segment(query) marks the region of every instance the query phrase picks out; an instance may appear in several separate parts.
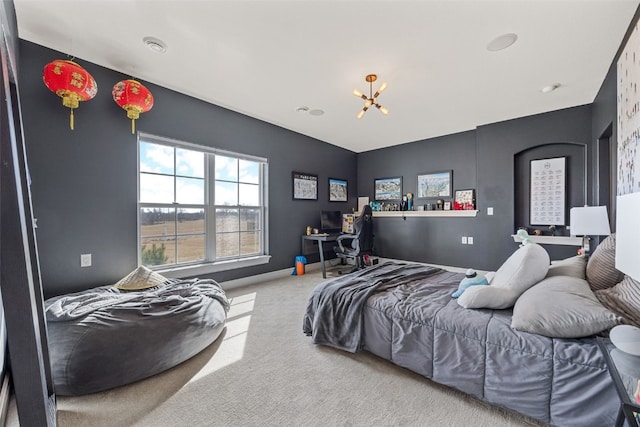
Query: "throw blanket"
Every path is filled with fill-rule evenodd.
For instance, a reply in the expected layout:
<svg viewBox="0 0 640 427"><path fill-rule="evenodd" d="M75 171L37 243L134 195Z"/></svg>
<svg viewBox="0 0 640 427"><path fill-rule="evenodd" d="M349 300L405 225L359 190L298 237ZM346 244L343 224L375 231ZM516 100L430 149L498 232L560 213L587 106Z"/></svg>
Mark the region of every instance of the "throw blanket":
<svg viewBox="0 0 640 427"><path fill-rule="evenodd" d="M169 280L161 286L137 291L122 291L110 285L99 287L89 290L55 297L46 301L46 319L50 322L62 322L80 318L88 315L98 310L132 310L141 315L163 315L169 312L177 313L182 310L187 310L195 304L200 304L200 296L206 296L218 300L228 312L229 303L222 288L212 279L190 279L188 280Z"/></svg>
<svg viewBox="0 0 640 427"><path fill-rule="evenodd" d="M329 281L320 283L308 303L303 321L303 333L312 336L314 343L331 346L348 352L355 353L361 349L361 339L363 324L363 317L362 312L368 298L373 294L400 285L423 279L443 270L438 268L415 264L384 263Z"/></svg>

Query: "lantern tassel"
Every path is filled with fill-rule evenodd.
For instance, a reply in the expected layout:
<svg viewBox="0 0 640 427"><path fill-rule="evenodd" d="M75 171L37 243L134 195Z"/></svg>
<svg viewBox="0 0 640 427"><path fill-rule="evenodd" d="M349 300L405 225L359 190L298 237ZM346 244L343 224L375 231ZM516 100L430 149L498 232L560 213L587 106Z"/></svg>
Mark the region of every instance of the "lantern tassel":
<svg viewBox="0 0 640 427"><path fill-rule="evenodd" d="M132 134L135 134L135 119L132 119L131 122L131 128Z"/></svg>
<svg viewBox="0 0 640 427"><path fill-rule="evenodd" d="M74 117L73 108L71 108L70 111L70 129L73 130L74 130Z"/></svg>

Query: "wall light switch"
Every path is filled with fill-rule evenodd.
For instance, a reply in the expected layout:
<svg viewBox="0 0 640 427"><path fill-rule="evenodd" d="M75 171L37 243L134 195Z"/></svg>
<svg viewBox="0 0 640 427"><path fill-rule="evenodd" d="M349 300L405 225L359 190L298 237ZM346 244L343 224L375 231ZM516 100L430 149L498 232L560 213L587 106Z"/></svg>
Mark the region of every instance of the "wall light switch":
<svg viewBox="0 0 640 427"><path fill-rule="evenodd" d="M467 243L470 245L473 245L474 243L474 238L471 236L470 235L467 239Z"/></svg>
<svg viewBox="0 0 640 427"><path fill-rule="evenodd" d="M494 214L493 211L493 207L488 207L487 210L487 215L491 215L490 216Z"/></svg>
<svg viewBox="0 0 640 427"><path fill-rule="evenodd" d="M92 255L90 254L81 254L80 259L80 266L83 267L90 267L92 264Z"/></svg>
<svg viewBox="0 0 640 427"><path fill-rule="evenodd" d="M462 244L467 244L467 238L466 236L462 236L461 241Z"/></svg>

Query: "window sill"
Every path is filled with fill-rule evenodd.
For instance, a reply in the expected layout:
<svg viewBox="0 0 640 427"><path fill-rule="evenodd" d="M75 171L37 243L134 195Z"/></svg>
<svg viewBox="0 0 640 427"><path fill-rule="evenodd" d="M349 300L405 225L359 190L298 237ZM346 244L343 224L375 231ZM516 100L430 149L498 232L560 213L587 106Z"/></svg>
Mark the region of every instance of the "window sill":
<svg viewBox="0 0 640 427"><path fill-rule="evenodd" d="M181 278L230 270L260 265L268 263L271 257L270 255L264 255L253 257L208 263L154 270L168 278Z"/></svg>

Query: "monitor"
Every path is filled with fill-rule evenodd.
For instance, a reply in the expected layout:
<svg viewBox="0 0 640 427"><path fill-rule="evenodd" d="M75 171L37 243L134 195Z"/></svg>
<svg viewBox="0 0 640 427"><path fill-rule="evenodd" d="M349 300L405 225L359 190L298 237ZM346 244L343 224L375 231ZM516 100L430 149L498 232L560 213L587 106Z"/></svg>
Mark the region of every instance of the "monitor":
<svg viewBox="0 0 640 427"><path fill-rule="evenodd" d="M320 231L324 233L337 233L341 232L342 228L342 215L341 211L326 211L321 211L320 226Z"/></svg>

